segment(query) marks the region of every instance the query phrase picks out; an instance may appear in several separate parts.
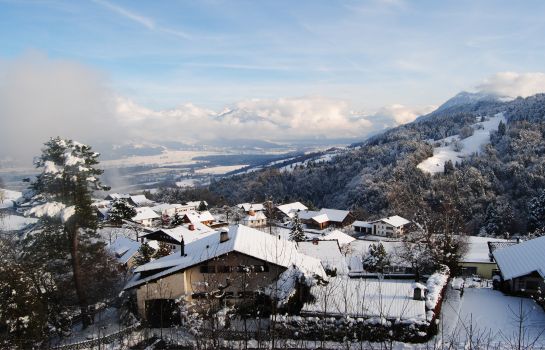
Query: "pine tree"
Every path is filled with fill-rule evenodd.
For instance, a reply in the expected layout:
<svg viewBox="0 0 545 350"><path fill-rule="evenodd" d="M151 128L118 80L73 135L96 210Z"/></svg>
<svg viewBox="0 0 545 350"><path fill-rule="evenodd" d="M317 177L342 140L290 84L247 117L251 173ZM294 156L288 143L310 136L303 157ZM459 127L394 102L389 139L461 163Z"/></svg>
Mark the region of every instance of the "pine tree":
<svg viewBox="0 0 545 350"><path fill-rule="evenodd" d="M296 213L291 223L292 225L289 237L291 239L290 240L298 242L306 240L306 236L305 236L302 224L297 213Z"/></svg>
<svg viewBox="0 0 545 350"><path fill-rule="evenodd" d="M123 224L123 220L129 220L134 217L137 213L136 209L132 206L122 199L117 199L119 200L115 200L109 213L109 220L112 224L119 225Z"/></svg>
<svg viewBox="0 0 545 350"><path fill-rule="evenodd" d="M157 251L153 254L153 258L156 259L158 259L162 257L167 256L171 253L172 250L170 245L167 243L163 242L159 242Z"/></svg>
<svg viewBox="0 0 545 350"><path fill-rule="evenodd" d="M389 260L388 255L382 243L378 241L378 244L370 244L368 254L363 258L362 262L365 269L371 272L378 272L382 273L384 271L384 267L389 264Z"/></svg>
<svg viewBox="0 0 545 350"><path fill-rule="evenodd" d="M183 217L179 213L175 213L175 214L170 224L173 227L179 226L183 224L184 224Z"/></svg>
<svg viewBox="0 0 545 350"><path fill-rule="evenodd" d="M201 201L197 209L199 211L206 211L207 209L207 207L205 203L203 202L205 201Z"/></svg>
<svg viewBox="0 0 545 350"><path fill-rule="evenodd" d="M528 232L534 232L537 230L545 230L545 190L541 190L540 192L529 201L528 208Z"/></svg>
<svg viewBox="0 0 545 350"><path fill-rule="evenodd" d="M505 123L502 122L504 121L500 121L500 122L498 126L498 135L501 136L505 135L506 131L506 127Z"/></svg>
<svg viewBox="0 0 545 350"><path fill-rule="evenodd" d="M98 164L98 153L92 151L89 146L56 137L46 142L42 154L35 162L36 168L41 168L41 172L31 184L32 196L29 201L33 207L29 213L42 218L42 225L52 225L61 230L64 243L60 245L60 250L68 246L74 288L81 314L84 327L88 326L92 321L92 316L89 309L90 298L94 291L86 287L85 278L92 276L94 271L100 267L105 266L106 255L104 251L104 244L99 242L96 235L97 219L92 203L91 195L94 190L109 190L102 185L98 177L103 171L94 167ZM106 276L98 282L107 280Z"/></svg>
<svg viewBox="0 0 545 350"><path fill-rule="evenodd" d="M154 255L155 251L153 248L151 248L147 242L146 242L141 245L135 258L135 265L138 266L145 264L151 261Z"/></svg>

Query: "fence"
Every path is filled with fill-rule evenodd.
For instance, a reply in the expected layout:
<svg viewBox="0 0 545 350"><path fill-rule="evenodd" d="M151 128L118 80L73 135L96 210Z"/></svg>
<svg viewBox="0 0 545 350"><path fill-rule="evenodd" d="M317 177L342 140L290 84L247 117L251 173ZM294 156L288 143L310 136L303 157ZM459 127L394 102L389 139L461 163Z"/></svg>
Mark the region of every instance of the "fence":
<svg viewBox="0 0 545 350"><path fill-rule="evenodd" d="M108 344L114 341L122 338L126 335L138 330L142 328L140 324L135 324L119 331L105 336L94 339L84 341L65 345L54 347L49 348L55 350L69 350L82 349L97 346L104 344Z"/></svg>

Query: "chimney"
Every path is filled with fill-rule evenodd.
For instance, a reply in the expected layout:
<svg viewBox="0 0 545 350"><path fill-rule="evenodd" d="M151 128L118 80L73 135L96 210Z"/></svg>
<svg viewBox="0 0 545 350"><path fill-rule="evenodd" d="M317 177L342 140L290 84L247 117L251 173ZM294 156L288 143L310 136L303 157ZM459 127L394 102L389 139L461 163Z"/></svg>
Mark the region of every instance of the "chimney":
<svg viewBox="0 0 545 350"><path fill-rule="evenodd" d="M188 228L190 231L194 231L195 229L195 228L194 224L190 224L189 223Z"/></svg>
<svg viewBox="0 0 545 350"><path fill-rule="evenodd" d="M186 256L185 251L185 244L183 238L183 236L181 240L180 252L180 256Z"/></svg>
<svg viewBox="0 0 545 350"><path fill-rule="evenodd" d="M229 240L228 230L224 229L221 229L220 232L220 243L221 243L225 242Z"/></svg>
<svg viewBox="0 0 545 350"><path fill-rule="evenodd" d="M413 298L415 300L423 300L423 289L419 287L415 287L413 291L414 291Z"/></svg>

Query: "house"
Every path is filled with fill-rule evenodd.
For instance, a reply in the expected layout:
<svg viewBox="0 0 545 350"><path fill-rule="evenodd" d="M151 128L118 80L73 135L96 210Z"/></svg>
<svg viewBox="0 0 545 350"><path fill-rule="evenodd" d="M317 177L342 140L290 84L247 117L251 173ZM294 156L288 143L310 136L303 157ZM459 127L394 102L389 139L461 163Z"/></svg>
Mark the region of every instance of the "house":
<svg viewBox="0 0 545 350"><path fill-rule="evenodd" d="M341 252L340 246L338 240L331 240L315 239L311 241L298 242L297 247L298 251L304 254L320 260L325 271L330 275L336 276L337 275L348 275L348 267L345 258Z"/></svg>
<svg viewBox="0 0 545 350"><path fill-rule="evenodd" d="M156 241L171 244L173 249L180 246L183 240L185 245L210 234L216 231L215 230L201 223L188 223L190 224L185 224L169 229L159 229L141 236L141 239L145 239L149 241Z"/></svg>
<svg viewBox="0 0 545 350"><path fill-rule="evenodd" d="M159 215L163 217L168 217L172 218L177 213L178 213L182 212L183 208L184 207L180 204L173 204L161 203L150 208L154 211Z"/></svg>
<svg viewBox="0 0 545 350"><path fill-rule="evenodd" d="M363 234L373 234L373 224L369 222L365 221L355 221L352 223L352 227L355 232Z"/></svg>
<svg viewBox="0 0 545 350"><path fill-rule="evenodd" d="M324 236L319 238L321 240L336 240L338 243L340 247L342 247L351 243L356 240L355 238L343 232L338 230L335 230L331 232Z"/></svg>
<svg viewBox="0 0 545 350"><path fill-rule="evenodd" d="M308 210L306 206L299 202L292 202L294 203L290 203L282 205L277 206L276 208L280 215L284 217L284 219L292 219L295 215L297 213Z"/></svg>
<svg viewBox="0 0 545 350"><path fill-rule="evenodd" d="M147 227L152 226L154 220L155 220L162 218L151 209L152 208L147 207L142 207L138 208L135 208L135 209L137 213L131 220L134 222Z"/></svg>
<svg viewBox="0 0 545 350"><path fill-rule="evenodd" d="M502 288L507 291L513 293L533 294L538 293L538 290L545 290L545 236L500 249L496 250L492 253L500 272Z"/></svg>
<svg viewBox="0 0 545 350"><path fill-rule="evenodd" d="M109 201L113 201L122 199L127 200L130 198L130 194L111 193L110 193L104 198Z"/></svg>
<svg viewBox="0 0 545 350"><path fill-rule="evenodd" d="M264 205L260 203L240 203L242 204L237 204L237 208L241 209L242 210L247 213L248 213L251 211L256 212L260 212L264 211Z"/></svg>
<svg viewBox="0 0 545 350"><path fill-rule="evenodd" d="M194 210L192 211L197 211L201 204L202 202L208 209L208 205L207 201L190 201L185 203L185 206L189 211Z"/></svg>
<svg viewBox="0 0 545 350"><path fill-rule="evenodd" d="M131 196L128 198L128 202L132 205L136 207L146 207L154 204L154 202L146 198L145 195L133 195L135 196Z"/></svg>
<svg viewBox="0 0 545 350"><path fill-rule="evenodd" d="M115 257L119 263L129 269L133 267L135 260L134 260L137 255L141 245L141 243L139 242L123 236L118 236L112 243L107 246L107 248Z"/></svg>
<svg viewBox="0 0 545 350"><path fill-rule="evenodd" d="M344 210L330 209L324 208L319 211L303 211L299 212L299 217L303 223L305 223L309 228L313 228L321 230L333 225L333 226L338 227L344 227L351 224L354 220L353 215L348 211Z"/></svg>
<svg viewBox="0 0 545 350"><path fill-rule="evenodd" d="M393 216L373 221L371 223L373 226L373 230L372 234L385 237L391 237L396 238L402 236L405 232L405 227L411 222L403 217L397 216Z"/></svg>
<svg viewBox="0 0 545 350"><path fill-rule="evenodd" d="M199 303L204 301L209 308L213 302L223 306L246 302L255 303L256 292L272 285L281 275L285 278L292 275L282 274L297 269L304 276L311 278L316 275L327 277L319 260L299 253L295 243L242 225L235 225L226 230L218 231L180 247L179 251L136 268L135 277L125 286L125 290L135 290L138 310L141 317L152 325L165 324L158 314L171 314L177 310L176 300L182 297L198 310ZM290 289L295 286L294 282L282 285ZM175 319L165 321L175 323Z"/></svg>
<svg viewBox="0 0 545 350"><path fill-rule="evenodd" d="M183 216L183 221L186 223L191 223L196 224L201 223L210 226L214 221L215 220L211 213L208 211L199 212L195 211L188 211L190 212L185 212Z"/></svg>
<svg viewBox="0 0 545 350"><path fill-rule="evenodd" d="M253 227L262 227L266 225L267 223L267 218L263 212L261 211L253 212L255 211L250 210L246 216L241 220L241 223L246 226Z"/></svg>
<svg viewBox="0 0 545 350"><path fill-rule="evenodd" d="M476 275L486 279L491 279L495 270L497 270L497 265L490 253L489 246L492 244L514 242L503 239L472 236L467 236L467 243L468 249L466 253L461 259L459 265L461 268L462 275L467 276Z"/></svg>

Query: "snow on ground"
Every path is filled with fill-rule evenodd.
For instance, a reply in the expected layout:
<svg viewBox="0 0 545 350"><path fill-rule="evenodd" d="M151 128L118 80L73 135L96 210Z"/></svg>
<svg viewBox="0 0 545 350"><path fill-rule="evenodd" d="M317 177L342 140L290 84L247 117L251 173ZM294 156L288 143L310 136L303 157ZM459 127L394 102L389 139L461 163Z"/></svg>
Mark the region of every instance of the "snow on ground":
<svg viewBox="0 0 545 350"><path fill-rule="evenodd" d="M0 231L12 231L24 229L27 226L36 223L39 219L15 215L7 215L0 218Z"/></svg>
<svg viewBox="0 0 545 350"><path fill-rule="evenodd" d="M441 324L443 328L442 332L444 341L448 341L454 337L457 341L462 342L467 339L471 323L473 327L473 334L489 334L493 342L507 345L506 339L513 339L517 333L519 326L516 319L522 305L523 313L527 316L523 324L523 329L525 333L525 344L529 340L538 338L538 346L545 346L545 311L536 304L532 299L508 296L499 291L485 287L491 282L483 281L481 285L485 288L469 288L467 283L461 298L459 290L449 288L442 306Z"/></svg>
<svg viewBox="0 0 545 350"><path fill-rule="evenodd" d="M1 192L2 190L2 195L1 193L0 197L3 197L3 201L0 201L0 209L10 208L13 207L15 201L16 201L20 198L21 198L22 194L21 192L4 189L0 189Z"/></svg>
<svg viewBox="0 0 545 350"><path fill-rule="evenodd" d="M439 173L444 171L444 164L450 159L454 164L463 158L480 151L481 147L490 141L490 132L497 129L500 121L506 122L503 113L499 113L485 121L473 124L474 134L460 141L463 146L460 152L455 152L450 144L454 140L459 139L459 137L449 137L435 142L449 145L434 148L434 155L421 162L417 167L423 171L434 174ZM480 125L482 125L482 129L477 129Z"/></svg>
<svg viewBox="0 0 545 350"><path fill-rule="evenodd" d="M243 168L249 166L243 164L241 165L224 166L220 166L205 168L195 170L195 173L200 174L208 174L219 175L223 174Z"/></svg>
<svg viewBox="0 0 545 350"><path fill-rule="evenodd" d="M332 160L336 155L337 154L326 154L319 157L308 159L304 161L300 162L293 163L282 167L279 169L285 171L290 172L294 170L296 166L305 166L310 162L320 163L324 162L328 162Z"/></svg>
<svg viewBox="0 0 545 350"><path fill-rule="evenodd" d="M176 182L176 186L179 187L183 188L186 187L194 187L195 185L198 181L195 179L183 179L183 180Z"/></svg>

